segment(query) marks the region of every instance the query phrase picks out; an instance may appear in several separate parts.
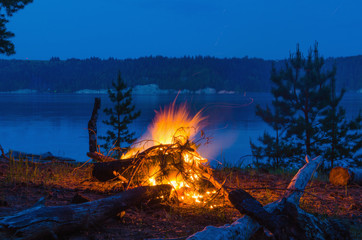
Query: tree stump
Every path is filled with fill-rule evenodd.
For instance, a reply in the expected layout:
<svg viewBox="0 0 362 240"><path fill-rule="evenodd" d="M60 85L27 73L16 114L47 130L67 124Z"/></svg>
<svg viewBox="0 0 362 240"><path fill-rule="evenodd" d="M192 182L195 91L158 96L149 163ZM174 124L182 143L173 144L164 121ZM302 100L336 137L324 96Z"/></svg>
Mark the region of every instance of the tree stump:
<svg viewBox="0 0 362 240"><path fill-rule="evenodd" d="M341 167L334 167L330 172L329 177L329 181L334 185L338 185L345 186L352 183L355 183L359 185L362 185L362 169L357 169L349 168L349 169Z"/></svg>

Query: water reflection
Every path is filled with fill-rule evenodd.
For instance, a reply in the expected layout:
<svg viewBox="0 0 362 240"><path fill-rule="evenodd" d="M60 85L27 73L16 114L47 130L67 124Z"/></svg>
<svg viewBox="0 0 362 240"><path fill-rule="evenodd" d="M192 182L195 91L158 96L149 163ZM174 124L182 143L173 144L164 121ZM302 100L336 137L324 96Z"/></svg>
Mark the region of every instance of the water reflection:
<svg viewBox="0 0 362 240"><path fill-rule="evenodd" d="M110 106L107 95L45 94L16 95L12 94L0 94L0 134L1 138L0 143L6 150L11 149L35 153L41 153L49 151L56 155L65 156L81 161L88 160L85 154L88 150L88 139L87 124L92 112L94 97L102 97L102 108ZM202 109L207 118L207 126L205 130L206 135L212 138L211 144L205 146L200 150L208 157L219 161L223 158L231 162L236 162L242 156L250 154L249 139L255 140L269 127L255 115L255 104L265 105L271 103L271 96L267 93L250 93L244 96L240 95L178 95L177 102L187 101L193 114ZM137 136L141 136L146 131L154 116L155 110L159 110L162 106L167 105L175 99L176 95L139 95L134 98L135 106L141 110L141 116L131 126L132 130L136 132ZM347 93L343 101L343 105L347 110L348 117L356 116L360 107L357 103L361 103L362 94ZM100 135L105 134L106 128L101 122L106 116L101 113L98 122L98 130Z"/></svg>

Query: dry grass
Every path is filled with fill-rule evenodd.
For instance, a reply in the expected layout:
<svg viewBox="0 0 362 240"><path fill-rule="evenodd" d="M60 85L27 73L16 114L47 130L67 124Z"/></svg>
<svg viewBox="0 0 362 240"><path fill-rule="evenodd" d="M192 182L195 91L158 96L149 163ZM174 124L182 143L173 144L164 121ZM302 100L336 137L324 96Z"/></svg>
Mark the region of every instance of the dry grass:
<svg viewBox="0 0 362 240"><path fill-rule="evenodd" d="M8 184L31 184L49 186L72 186L81 185L81 182L90 177L90 167L81 168L75 169L80 165L78 164L68 163L64 162L60 162L38 163L21 159L17 160L10 158L10 161L4 164L8 166L3 173L4 182Z"/></svg>

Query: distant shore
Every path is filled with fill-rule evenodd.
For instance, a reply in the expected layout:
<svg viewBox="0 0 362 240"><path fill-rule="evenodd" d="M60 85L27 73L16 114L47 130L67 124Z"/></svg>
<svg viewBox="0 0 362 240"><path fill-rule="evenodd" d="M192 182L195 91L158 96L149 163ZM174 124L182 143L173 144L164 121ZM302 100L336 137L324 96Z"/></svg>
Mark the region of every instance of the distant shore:
<svg viewBox="0 0 362 240"><path fill-rule="evenodd" d="M225 94L240 94L240 92L236 91L221 90L217 91L216 89L209 87L201 89L195 91L187 89L180 90L168 89L160 89L157 84L150 84L146 85L138 85L133 88L133 95L147 95L152 94L152 95L175 94L198 94L202 95ZM8 91L4 91L0 92L0 94L28 94L49 93L63 93L56 90L50 90L43 92L44 91L39 91L35 89L17 89L19 90ZM109 90L105 89L82 89L70 93L73 94L107 94ZM355 91L347 91L354 93L362 93L362 89Z"/></svg>
<svg viewBox="0 0 362 240"><path fill-rule="evenodd" d="M155 94L159 95L164 94L205 94L205 95L212 94L236 94L239 92L233 91L221 90L217 91L216 89L208 87L208 88L201 89L194 91L186 89L181 90L167 89L160 89L158 85L154 84L150 84L146 85L138 85L133 88L133 95L142 95ZM37 90L33 89L19 89L14 91L0 92L0 93L15 94L25 94L48 93L61 93L54 90L49 90L45 92L41 92ZM105 89L82 89L71 93L78 94L107 94L109 90Z"/></svg>

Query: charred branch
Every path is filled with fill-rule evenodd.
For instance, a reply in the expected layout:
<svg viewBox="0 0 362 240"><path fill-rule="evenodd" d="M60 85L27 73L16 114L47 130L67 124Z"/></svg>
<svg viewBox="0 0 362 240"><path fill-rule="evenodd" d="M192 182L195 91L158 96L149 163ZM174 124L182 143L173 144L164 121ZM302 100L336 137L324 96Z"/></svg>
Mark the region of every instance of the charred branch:
<svg viewBox="0 0 362 240"><path fill-rule="evenodd" d="M101 103L101 99L99 98L95 98L94 106L93 109L91 117L88 123L89 142L89 152L97 152L97 125L98 111L100 108Z"/></svg>

